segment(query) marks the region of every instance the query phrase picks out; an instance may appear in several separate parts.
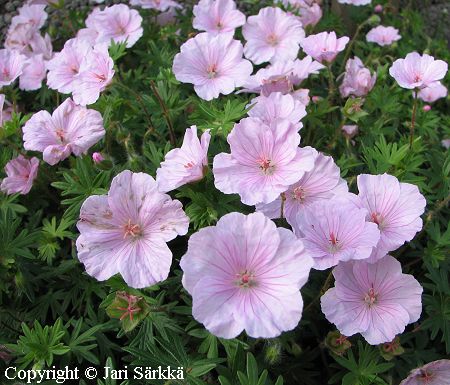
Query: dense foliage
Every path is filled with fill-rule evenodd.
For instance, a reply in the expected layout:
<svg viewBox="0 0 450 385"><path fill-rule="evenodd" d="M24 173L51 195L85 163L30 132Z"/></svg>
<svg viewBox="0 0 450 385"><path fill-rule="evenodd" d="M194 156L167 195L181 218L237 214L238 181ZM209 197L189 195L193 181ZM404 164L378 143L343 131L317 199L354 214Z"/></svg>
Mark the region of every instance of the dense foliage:
<svg viewBox="0 0 450 385"><path fill-rule="evenodd" d="M344 339L321 311L320 298L333 284L331 270L311 270L308 281L301 291L305 306L299 326L274 338L251 338L245 332L233 339L217 338L192 317L192 297L183 287L179 261L186 252L189 237L200 229L215 224L224 215L231 212L252 213L255 206L244 205L237 194L224 194L215 187L211 161L216 154L229 151L227 136L238 121L247 116L249 102L254 96L247 93L234 93L208 101L198 98L191 84L179 83L172 70L173 61L182 44L197 32L192 26L192 5L187 2L183 12L177 11L176 21L162 26L156 22L159 11L137 8L143 19L144 35L129 49L125 43L114 43L109 48L115 72L112 82L90 108L101 113L106 134L87 154L69 157L53 166L41 161L37 177L30 192L25 195L0 193L0 370L12 365L22 368L100 367L167 366L184 368L185 380L98 380L97 384L218 384L222 385L343 384L348 385L399 384L413 368L450 356L450 229L449 225L450 153L440 142L450 137L449 98L443 98L431 104L430 111L419 98L415 113L415 134L410 145L410 132L414 100L412 91L400 87L388 73L393 61L415 51L450 62L447 41L423 34L424 23L419 11L407 5L398 9L389 6L390 1L375 1L385 7L383 13L374 13L374 4L362 7L342 6L338 9L323 1L323 16L317 26L305 28L307 35L329 30L351 39L345 50L339 54L329 69L308 77L302 84L312 98L302 119L301 146L311 146L333 158L352 192L356 192L356 177L360 174L390 174L405 182L415 184L427 200L422 229L414 239L389 254L401 261L403 273L412 274L423 287L422 315L391 343L371 347L360 334ZM190 221L188 233L169 242L173 257L169 279L141 290L129 287L119 274L103 282L88 275L77 257L76 240L79 235L76 225L83 202L91 195L107 193L114 177L124 170L147 173L154 177L168 151L181 145L186 128L196 124L200 132L210 129L209 170L201 181L182 186L170 192L172 198L180 200ZM0 169L20 154L42 158L41 152L24 151L21 128L39 110L54 111L67 96L47 87L45 80L40 90L24 92L14 84L1 89L16 110L0 129ZM374 87L364 98L342 98L338 90L347 59L357 55L377 77ZM62 1L54 6L65 16L60 27L50 14L44 29L50 34L55 53L82 27L90 11L64 9ZM366 41L366 33L380 23L396 27L403 38L392 45L382 47ZM238 8L248 16L274 3L268 0L237 0ZM343 135L342 126L358 125L357 136ZM277 226L291 229L285 219L275 219ZM99 162L92 161L92 152L99 152L104 159ZM243 40L240 27L235 38ZM95 383L81 378L79 384Z"/></svg>

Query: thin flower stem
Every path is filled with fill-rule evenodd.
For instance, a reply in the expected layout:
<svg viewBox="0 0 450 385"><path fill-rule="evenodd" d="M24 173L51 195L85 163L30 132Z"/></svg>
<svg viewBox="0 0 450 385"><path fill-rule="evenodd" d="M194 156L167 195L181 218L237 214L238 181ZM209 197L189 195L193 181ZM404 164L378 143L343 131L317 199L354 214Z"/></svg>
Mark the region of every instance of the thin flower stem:
<svg viewBox="0 0 450 385"><path fill-rule="evenodd" d="M328 77L329 87L329 91L328 98L331 102L333 99L333 98L335 91L335 85L334 76L331 69L331 63L328 63L326 67L327 67Z"/></svg>
<svg viewBox="0 0 450 385"><path fill-rule="evenodd" d="M168 126L169 132L170 143L174 146L176 145L176 139L173 126L170 117L167 107L165 103L159 94L155 84L153 80L151 80L150 83L151 88L157 99L163 111L163 115L164 115Z"/></svg>
<svg viewBox="0 0 450 385"><path fill-rule="evenodd" d="M341 73L343 72L347 61L349 57L356 40L358 37L362 29L365 25L368 22L366 21L358 25L354 35L350 41L347 47L343 61L341 65L340 72Z"/></svg>
<svg viewBox="0 0 450 385"><path fill-rule="evenodd" d="M410 136L409 147L412 148L414 136L415 123L416 117L418 96L417 98L417 90L418 89L414 90L414 100L413 105L411 122L410 129Z"/></svg>
<svg viewBox="0 0 450 385"><path fill-rule="evenodd" d="M284 212L286 197L285 193L283 193L285 192L281 193L280 198L281 196L281 203L280 218L283 219L284 217Z"/></svg>
<svg viewBox="0 0 450 385"><path fill-rule="evenodd" d="M308 306L304 309L304 312L308 311L316 302L320 300L321 296L327 291L330 286L333 275L332 274L332 270L331 270L328 275L322 287L319 292L318 296L311 301Z"/></svg>

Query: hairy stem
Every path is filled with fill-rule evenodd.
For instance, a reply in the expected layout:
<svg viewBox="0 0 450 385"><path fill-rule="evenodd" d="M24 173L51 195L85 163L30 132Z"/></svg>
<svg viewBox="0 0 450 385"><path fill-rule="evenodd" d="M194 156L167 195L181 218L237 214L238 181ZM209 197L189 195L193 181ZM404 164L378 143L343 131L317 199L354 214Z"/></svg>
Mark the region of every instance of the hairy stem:
<svg viewBox="0 0 450 385"><path fill-rule="evenodd" d="M410 129L410 136L409 147L412 148L414 136L415 122L416 118L417 106L418 103L417 102L418 99L417 94L417 90L418 89L414 90L414 98L413 105L411 122Z"/></svg>

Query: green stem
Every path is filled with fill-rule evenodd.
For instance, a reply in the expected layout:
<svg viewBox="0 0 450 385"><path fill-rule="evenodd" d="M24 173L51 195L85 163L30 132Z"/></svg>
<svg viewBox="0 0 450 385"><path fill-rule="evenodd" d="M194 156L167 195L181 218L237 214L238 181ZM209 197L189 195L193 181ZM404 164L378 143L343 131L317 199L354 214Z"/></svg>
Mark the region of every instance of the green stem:
<svg viewBox="0 0 450 385"><path fill-rule="evenodd" d="M412 148L414 136L414 132L415 126L416 116L418 100L417 93L417 89L413 91L414 93L414 100L413 105L411 122L410 129L410 136L409 147Z"/></svg>
<svg viewBox="0 0 450 385"><path fill-rule="evenodd" d="M167 107L160 95L153 80L151 80L150 83L151 88L157 99L162 109L164 117L165 117L169 131L169 134L170 142L174 147L176 144L176 140L174 130Z"/></svg>
<svg viewBox="0 0 450 385"><path fill-rule="evenodd" d="M326 67L327 67L328 78L329 86L329 93L328 98L331 102L333 99L333 98L335 91L335 85L334 76L331 70L331 63L328 63Z"/></svg>

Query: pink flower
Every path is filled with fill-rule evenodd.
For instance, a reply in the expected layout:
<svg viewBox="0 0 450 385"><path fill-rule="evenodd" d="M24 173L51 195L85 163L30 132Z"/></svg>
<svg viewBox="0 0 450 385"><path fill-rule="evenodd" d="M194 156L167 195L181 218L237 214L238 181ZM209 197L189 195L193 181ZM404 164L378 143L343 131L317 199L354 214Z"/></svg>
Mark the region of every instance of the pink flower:
<svg viewBox="0 0 450 385"><path fill-rule="evenodd" d="M284 193L285 203L284 201L283 215L292 227L297 221L297 216L301 215L304 209L310 206L316 202L325 202L335 196L346 194L348 190L346 181L340 177L340 172L339 168L334 162L332 157L319 153L314 149L310 147L304 147L304 151L310 151L314 159L314 167L303 175L299 180L290 186ZM260 204L256 205L256 210L261 212L272 219L281 217L281 197L278 197L276 200L268 204Z"/></svg>
<svg viewBox="0 0 450 385"><path fill-rule="evenodd" d="M442 146L446 149L448 150L450 147L450 139L443 139L441 142Z"/></svg>
<svg viewBox="0 0 450 385"><path fill-rule="evenodd" d="M441 98L443 98L447 96L448 92L447 88L440 82L435 82L426 87L421 89L418 93L418 97L425 102L432 103Z"/></svg>
<svg viewBox="0 0 450 385"><path fill-rule="evenodd" d="M306 207L295 218L293 226L295 234L301 239L308 254L313 257L315 269L323 270L336 265L342 261L357 260L369 258L381 235L376 224L365 221L367 210L356 208L352 205L341 202L338 196L333 199L320 201Z"/></svg>
<svg viewBox="0 0 450 385"><path fill-rule="evenodd" d="M7 121L11 120L12 116L13 109L10 103L6 102L4 94L0 94L0 127L3 127L3 124ZM5 109L4 107L5 103L7 105Z"/></svg>
<svg viewBox="0 0 450 385"><path fill-rule="evenodd" d="M411 52L403 59L397 59L390 68L389 71L390 75L396 80L400 87L408 89L423 88L429 86L435 82L443 79L448 69L448 64L442 60L436 60L431 56L426 54L420 55L416 52Z"/></svg>
<svg viewBox="0 0 450 385"><path fill-rule="evenodd" d="M43 36L39 34L34 34L29 42L31 49L31 56L42 54L45 60L50 60L53 56L53 49L51 39L47 33Z"/></svg>
<svg viewBox="0 0 450 385"><path fill-rule="evenodd" d="M227 33L234 33L235 29L245 24L246 17L243 13L236 9L236 3L232 0L201 0L198 4L194 6L193 11L194 15L193 26L195 29L205 31L212 34Z"/></svg>
<svg viewBox="0 0 450 385"><path fill-rule="evenodd" d="M299 17L304 27L309 26L314 26L321 20L323 13L321 8L319 4L315 3L311 3L313 4L305 6L300 6L299 11Z"/></svg>
<svg viewBox="0 0 450 385"><path fill-rule="evenodd" d="M423 109L424 112L428 112L433 108L429 105L424 105L422 109Z"/></svg>
<svg viewBox="0 0 450 385"><path fill-rule="evenodd" d="M377 13L382 13L384 8L383 7L381 4L379 4L374 7L374 12Z"/></svg>
<svg viewBox="0 0 450 385"><path fill-rule="evenodd" d="M129 48L135 44L143 34L142 22L142 18L136 10L130 9L126 4L116 4L94 14L92 22L98 34L96 41L96 43L105 43L110 44L112 40L117 43L126 42L126 46Z"/></svg>
<svg viewBox="0 0 450 385"><path fill-rule="evenodd" d="M294 60L297 56L299 49L299 45L305 34L300 21L293 16L283 12L280 8L272 7L267 7L260 10L258 15L249 17L242 30L243 35L247 42L244 48L244 52L246 57L256 64L260 64L268 61L273 62L279 61Z"/></svg>
<svg viewBox="0 0 450 385"><path fill-rule="evenodd" d="M78 106L68 97L51 115L44 110L34 114L27 122L23 128L24 149L43 152L43 160L49 164L53 165L67 158L72 153L76 156L86 153L88 149L98 142L105 134L103 123L102 115L97 111Z"/></svg>
<svg viewBox="0 0 450 385"><path fill-rule="evenodd" d="M245 118L235 125L227 140L230 145L231 154L222 153L215 156L213 163L213 170L216 188L226 194L238 193L243 203L249 205L272 202L283 192L300 179L305 173L313 168L314 160L313 154L307 149L298 148L300 137L297 132L297 127L287 120L279 120L272 122L270 126L255 118Z"/></svg>
<svg viewBox="0 0 450 385"><path fill-rule="evenodd" d="M386 27L381 25L374 28L369 31L366 37L367 41L378 44L378 45L383 46L391 45L392 43L401 39L401 35L399 33L398 29L390 26Z"/></svg>
<svg viewBox="0 0 450 385"><path fill-rule="evenodd" d="M168 277L173 255L166 243L179 235L186 235L190 221L182 209L182 204L177 200L172 200L169 195L158 192L156 182L150 175L143 173L134 173L126 169L112 180L111 187L107 195L92 195L83 203L80 213L80 219L77 224L80 235L76 242L78 258L84 265L87 273L100 281L106 280L119 272L129 286L135 288L147 287L164 280Z"/></svg>
<svg viewBox="0 0 450 385"><path fill-rule="evenodd" d="M254 213L247 216L240 213L231 213L222 217L216 225L204 228L190 237L186 254L182 258L180 264L183 271L183 285L193 298L192 316L204 325L214 335L228 339L237 337L244 329L249 336L256 338L271 338L280 335L283 331L292 330L298 325L302 315L303 303L299 289L306 283L313 262L305 252L302 244L291 231L278 227L261 213Z"/></svg>
<svg viewBox="0 0 450 385"><path fill-rule="evenodd" d="M376 74L371 75L370 70L366 68L362 62L359 58L355 56L354 59L349 59L346 64L346 70L343 81L339 89L341 94L343 98L350 96L350 95L360 97L365 96L371 91L375 84L376 80Z"/></svg>
<svg viewBox="0 0 450 385"><path fill-rule="evenodd" d="M98 152L94 152L92 155L92 160L93 158L94 163L98 164L102 162L103 160L104 162L104 158L102 154Z"/></svg>
<svg viewBox="0 0 450 385"><path fill-rule="evenodd" d="M356 6L360 6L367 5L371 3L371 0L338 0L339 3L344 4L348 4Z"/></svg>
<svg viewBox="0 0 450 385"><path fill-rule="evenodd" d="M173 71L177 80L187 83L193 84L196 92L199 97L206 100L211 100L219 97L220 94L228 95L233 92L236 87L241 87L252 72L252 66L250 62L242 58L243 47L239 41L233 39L230 34L222 34L215 36L206 33L202 33L190 39L181 46L181 52L175 56L173 64Z"/></svg>
<svg viewBox="0 0 450 385"><path fill-rule="evenodd" d="M0 49L0 87L7 86L13 83L22 73L24 66L26 62L26 57L18 52L5 49Z"/></svg>
<svg viewBox="0 0 450 385"><path fill-rule="evenodd" d="M377 224L381 233L380 241L375 252L372 256L370 262L375 261L384 256L387 252L395 250L405 243L411 241L414 237L416 233L422 229L422 220L420 217L424 212L426 201L416 185L405 183L400 183L396 177L387 174L379 175L373 175L363 174L358 176L357 181L359 192L358 199L355 200L357 206L367 209L368 214L366 219Z"/></svg>
<svg viewBox="0 0 450 385"><path fill-rule="evenodd" d="M26 91L37 90L42 87L42 82L46 75L46 64L41 53L33 56L27 60L22 73L19 80L19 88Z"/></svg>
<svg viewBox="0 0 450 385"><path fill-rule="evenodd" d="M171 191L185 184L203 179L205 169L208 165L207 153L211 136L208 130L201 135L201 142L197 136L197 126L192 126L186 130L183 142L181 148L177 148L170 151L166 154L165 159L161 164L161 168L158 168L156 180L160 191L165 192Z"/></svg>
<svg viewBox="0 0 450 385"><path fill-rule="evenodd" d="M342 131L345 137L346 136L349 140L358 134L358 126L356 125L345 125L343 126L342 127Z"/></svg>
<svg viewBox="0 0 450 385"><path fill-rule="evenodd" d="M392 341L396 335L402 333L407 325L418 320L422 311L421 296L423 290L421 286L412 275L402 273L401 264L394 258L388 255L374 264L361 261L340 262L333 272L335 279L335 287L330 289L322 296L321 301L322 310L328 320L336 325L339 331L345 336L349 336L360 333L370 345L375 345Z"/></svg>
<svg viewBox="0 0 450 385"><path fill-rule="evenodd" d="M35 31L39 30L44 24L46 20L48 15L45 11L45 5L34 5L24 4L19 10L18 15L14 16L11 21L11 26L14 27L20 24L28 24L33 27Z"/></svg>
<svg viewBox="0 0 450 385"><path fill-rule="evenodd" d="M349 41L349 38L345 36L338 39L334 31L332 32L322 32L314 35L310 35L303 39L300 44L302 48L306 53L308 55L312 56L316 60L320 62L326 62L331 63L336 57L338 53L344 50L346 46Z"/></svg>
<svg viewBox="0 0 450 385"><path fill-rule="evenodd" d="M280 92L284 94L292 92L294 86L298 85L310 75L313 74L317 74L320 69L325 68L322 64L313 60L309 55L301 60L297 59L293 61L277 62L265 68L260 69L256 74L249 77L244 86L246 92L256 92L266 96L273 92Z"/></svg>
<svg viewBox="0 0 450 385"><path fill-rule="evenodd" d="M79 74L75 81L75 86L73 90L73 99L77 104L84 105L94 104L98 99L101 93L111 82L115 72L113 68L114 64L112 59L109 55L106 44L96 46L87 54L80 67Z"/></svg>
<svg viewBox="0 0 450 385"><path fill-rule="evenodd" d="M412 370L408 377L399 384L401 385L441 385L450 384L450 360L446 359L434 361L416 369Z"/></svg>
<svg viewBox="0 0 450 385"><path fill-rule="evenodd" d="M66 42L61 52L55 54L54 58L47 63L47 67L49 71L47 77L47 84L49 88L57 90L62 93L71 93L75 88L76 81L78 77L82 63L92 49L91 44L79 38L71 39Z"/></svg>
<svg viewBox="0 0 450 385"><path fill-rule="evenodd" d="M38 158L34 157L29 160L22 155L19 155L18 157L8 162L5 167L5 171L7 175L3 180L1 184L0 189L7 194L12 194L19 193L23 195L27 194L31 189L38 172L39 162Z"/></svg>
<svg viewBox="0 0 450 385"><path fill-rule="evenodd" d="M248 116L260 119L264 124L269 126L274 122L280 119L285 119L292 123L297 129L298 132L304 125L299 121L306 116L306 110L304 105L289 94L284 95L278 92L274 92L267 96L260 96L253 99L247 107L254 106L248 111Z"/></svg>
<svg viewBox="0 0 450 385"><path fill-rule="evenodd" d="M168 10L170 7L174 7L181 8L181 5L176 2L177 1L169 0L130 0L130 5L139 6L143 8L144 9L155 9L163 12Z"/></svg>
<svg viewBox="0 0 450 385"><path fill-rule="evenodd" d="M30 54L30 44L31 40L36 33L37 35L36 29L30 24L19 24L13 25L11 24L8 30L4 45L6 49L11 50L15 50L21 53L28 55Z"/></svg>

